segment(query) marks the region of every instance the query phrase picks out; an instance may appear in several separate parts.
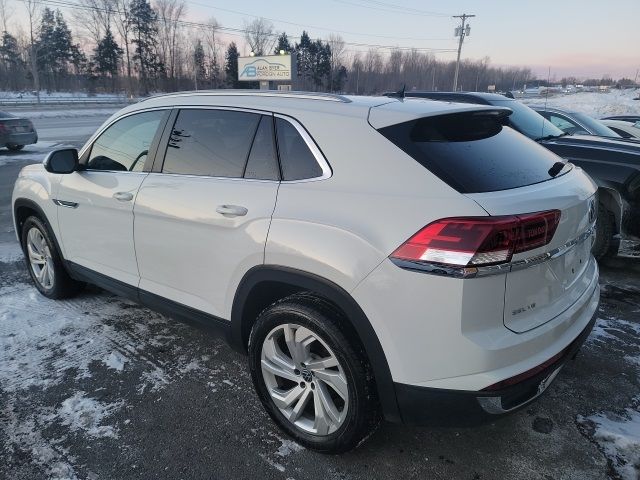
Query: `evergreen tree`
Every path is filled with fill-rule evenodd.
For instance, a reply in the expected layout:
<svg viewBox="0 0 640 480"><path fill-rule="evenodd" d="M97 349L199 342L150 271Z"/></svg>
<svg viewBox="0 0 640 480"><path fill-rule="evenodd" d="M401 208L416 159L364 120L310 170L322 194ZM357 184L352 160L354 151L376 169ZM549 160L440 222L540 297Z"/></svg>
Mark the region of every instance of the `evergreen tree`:
<svg viewBox="0 0 640 480"><path fill-rule="evenodd" d="M278 38L276 46L274 52L276 55L280 54L280 51L284 51L286 53L292 53L293 49L289 41L286 33L282 32Z"/></svg>
<svg viewBox="0 0 640 480"><path fill-rule="evenodd" d="M220 85L220 79L221 73L219 64L216 55L213 55L210 61L209 68L209 77L211 84L211 88L218 88Z"/></svg>
<svg viewBox="0 0 640 480"><path fill-rule="evenodd" d="M2 83L0 83L0 88L16 90L21 89L21 80L24 78L26 65L20 56L19 46L16 38L5 31L2 36L0 47L0 79L2 79Z"/></svg>
<svg viewBox="0 0 640 480"><path fill-rule="evenodd" d="M123 49L119 47L114 38L110 29L107 29L104 37L97 45L94 51L93 61L95 66L95 71L100 75L113 77L117 76L119 63L123 54Z"/></svg>
<svg viewBox="0 0 640 480"><path fill-rule="evenodd" d="M39 37L38 35L36 51L38 52L37 62L38 70L43 72L48 89L56 88L60 77L66 74L69 63L73 57L73 47L71 33L60 11L54 11L45 7L42 16Z"/></svg>
<svg viewBox="0 0 640 480"><path fill-rule="evenodd" d="M194 74L195 86L197 90L202 85L206 79L205 54L203 46L199 38L195 46L193 55L194 69Z"/></svg>
<svg viewBox="0 0 640 480"><path fill-rule="evenodd" d="M300 42L295 44L294 50L296 54L297 75L302 78L302 89L307 89L307 80L311 73L311 56L312 42L307 32L303 31L300 38Z"/></svg>
<svg viewBox="0 0 640 480"><path fill-rule="evenodd" d="M231 42L228 47L225 56L225 77L226 84L228 88L240 88L240 83L238 79L238 58L239 54L235 42Z"/></svg>
<svg viewBox="0 0 640 480"><path fill-rule="evenodd" d="M156 52L158 27L157 24L157 14L146 0L132 0L129 9L129 22L132 34L132 42L135 46L133 58L140 75L142 94L148 94L150 84L149 80L156 77L160 73L164 72L164 67L159 60Z"/></svg>
<svg viewBox="0 0 640 480"><path fill-rule="evenodd" d="M322 86L324 82L328 78L331 67L331 50L328 44L324 44L321 40L312 41L306 31L303 31L299 42L295 46L298 76L302 77L303 84L303 88L309 88L308 83L311 82L316 89Z"/></svg>

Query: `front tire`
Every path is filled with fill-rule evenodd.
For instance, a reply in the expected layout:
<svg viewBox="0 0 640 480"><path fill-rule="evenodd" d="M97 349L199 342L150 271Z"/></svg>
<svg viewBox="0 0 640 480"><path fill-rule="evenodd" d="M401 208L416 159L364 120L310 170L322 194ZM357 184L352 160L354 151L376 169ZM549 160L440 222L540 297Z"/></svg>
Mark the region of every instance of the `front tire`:
<svg viewBox="0 0 640 480"><path fill-rule="evenodd" d="M616 227L615 222L615 217L613 213L606 209L604 205L600 203L598 207L596 226L596 237L592 249L592 253L597 260L614 257L618 254L620 242L615 236Z"/></svg>
<svg viewBox="0 0 640 480"><path fill-rule="evenodd" d="M81 289L83 284L72 279L65 270L61 255L52 239L52 235L44 222L35 215L27 218L22 227L21 242L29 273L36 287L42 295L52 299L59 299L71 297Z"/></svg>
<svg viewBox="0 0 640 480"><path fill-rule="evenodd" d="M23 149L24 147L24 145L11 144L7 144L6 147L11 151L19 151Z"/></svg>
<svg viewBox="0 0 640 480"><path fill-rule="evenodd" d="M346 320L330 303L307 294L295 294L272 305L261 313L251 331L249 345L249 363L254 386L265 409L281 429L303 446L324 453L342 453L355 447L375 429L380 418L373 376L364 354L355 342L349 340L344 327Z"/></svg>

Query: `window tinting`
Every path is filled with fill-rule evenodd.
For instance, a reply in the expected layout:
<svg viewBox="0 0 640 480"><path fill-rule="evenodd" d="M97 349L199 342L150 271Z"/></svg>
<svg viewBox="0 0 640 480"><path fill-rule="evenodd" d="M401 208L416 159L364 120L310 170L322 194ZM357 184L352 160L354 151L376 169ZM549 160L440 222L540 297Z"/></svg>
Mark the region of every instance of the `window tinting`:
<svg viewBox="0 0 640 480"><path fill-rule="evenodd" d="M244 177L250 179L279 180L280 174L276 154L273 132L273 121L272 117L266 116L262 117L251 148L251 152L248 159Z"/></svg>
<svg viewBox="0 0 640 480"><path fill-rule="evenodd" d="M508 127L500 125L501 119L497 117L485 117L463 113L421 119L390 126L378 130L388 139L446 183L461 193L477 193L515 188L542 182L554 178L548 173L559 159L556 155Z"/></svg>
<svg viewBox="0 0 640 480"><path fill-rule="evenodd" d="M278 149L282 170L283 180L296 180L320 177L323 172L316 159L297 129L289 122L280 118L276 118L276 122Z"/></svg>
<svg viewBox="0 0 640 480"><path fill-rule="evenodd" d="M100 170L129 171L142 171L148 152L161 120L165 116L165 111L151 111L128 116L114 123L103 132L93 144L87 165L87 169Z"/></svg>
<svg viewBox="0 0 640 480"><path fill-rule="evenodd" d="M170 137L162 171L167 173L238 178L242 176L260 117L256 114L236 111L207 109L186 109L180 111Z"/></svg>

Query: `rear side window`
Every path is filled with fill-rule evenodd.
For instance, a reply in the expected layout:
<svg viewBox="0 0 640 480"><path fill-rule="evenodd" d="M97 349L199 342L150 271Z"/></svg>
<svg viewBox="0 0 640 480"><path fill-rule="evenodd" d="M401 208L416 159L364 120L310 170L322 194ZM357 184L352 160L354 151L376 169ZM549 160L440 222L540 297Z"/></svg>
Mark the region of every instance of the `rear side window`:
<svg viewBox="0 0 640 480"><path fill-rule="evenodd" d="M499 116L474 113L458 113L424 118L379 129L380 133L453 188L462 193L477 193L510 189L530 185L551 179L550 169L561 159L543 147L519 134L510 128L502 125L503 121Z"/></svg>
<svg viewBox="0 0 640 480"><path fill-rule="evenodd" d="M321 177L323 172L314 155L304 139L293 124L281 118L276 118L277 139L279 156L282 170L283 180L297 180Z"/></svg>
<svg viewBox="0 0 640 480"><path fill-rule="evenodd" d="M186 109L180 111L173 127L169 140L162 171L165 173L238 178L242 177L252 144L261 116L253 113L226 110Z"/></svg>

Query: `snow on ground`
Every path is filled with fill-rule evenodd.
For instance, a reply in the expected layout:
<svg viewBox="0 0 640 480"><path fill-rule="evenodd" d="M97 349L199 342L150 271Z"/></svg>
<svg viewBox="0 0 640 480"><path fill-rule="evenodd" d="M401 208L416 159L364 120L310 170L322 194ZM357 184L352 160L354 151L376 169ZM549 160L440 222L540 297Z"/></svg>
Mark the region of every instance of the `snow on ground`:
<svg viewBox="0 0 640 480"><path fill-rule="evenodd" d="M87 108L72 107L63 109L58 108L30 110L21 109L12 109L11 106L0 106L0 111L5 111L17 116L32 119L55 118L75 118L86 117L109 116L119 110L121 107Z"/></svg>
<svg viewBox="0 0 640 480"><path fill-rule="evenodd" d="M579 111L596 118L601 118L607 116L630 114L640 115L640 100L632 100L640 95L640 90L629 89L623 90L614 89L607 93L593 92L581 92L570 94L562 94L550 95L546 100L547 105L563 109ZM522 102L529 105L545 105L545 96L537 96L539 97L521 98Z"/></svg>
<svg viewBox="0 0 640 480"><path fill-rule="evenodd" d="M52 149L57 148L72 147L62 143L46 141L39 141L38 143L25 146L23 150L17 153L13 153L6 150L0 150L0 167L19 161L28 161L32 163L39 163L43 161L46 156Z"/></svg>
<svg viewBox="0 0 640 480"><path fill-rule="evenodd" d="M112 100L120 100L126 98L126 95L122 94L106 93L98 93L90 95L85 92L51 92L41 91L40 96L41 100L45 101L49 99L65 98L70 99L89 99ZM0 91L0 100L5 99L32 101L36 100L37 98L35 94L31 92Z"/></svg>
<svg viewBox="0 0 640 480"><path fill-rule="evenodd" d="M23 258L23 253L17 241L14 243L0 243L0 263L9 263L19 261Z"/></svg>
<svg viewBox="0 0 640 480"><path fill-rule="evenodd" d="M101 425L104 419L109 416L123 405L122 401L110 404L106 404L95 399L87 397L85 392L75 392L73 396L63 401L57 413L57 417L61 419L61 424L69 426L71 431L83 431L91 437L108 437L117 438L117 431L112 425Z"/></svg>

